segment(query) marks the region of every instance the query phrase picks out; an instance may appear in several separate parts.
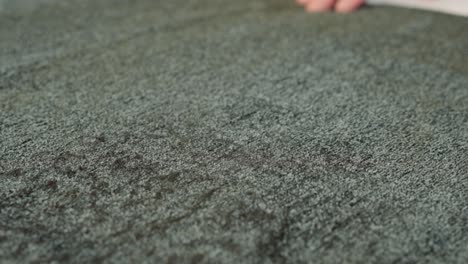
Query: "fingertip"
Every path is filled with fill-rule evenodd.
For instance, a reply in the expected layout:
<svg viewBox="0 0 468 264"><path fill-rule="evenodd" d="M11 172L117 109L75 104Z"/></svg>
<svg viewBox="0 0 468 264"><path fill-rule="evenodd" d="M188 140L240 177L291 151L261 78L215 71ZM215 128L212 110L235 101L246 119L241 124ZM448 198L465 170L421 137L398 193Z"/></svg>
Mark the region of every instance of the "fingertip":
<svg viewBox="0 0 468 264"><path fill-rule="evenodd" d="M334 0L317 0L315 1L308 1L310 2L306 5L305 10L308 12L323 12L331 10L333 6L334 2Z"/></svg>
<svg viewBox="0 0 468 264"><path fill-rule="evenodd" d="M336 4L335 9L335 11L341 13L348 13L353 11L363 4L363 1L361 0L341 0Z"/></svg>

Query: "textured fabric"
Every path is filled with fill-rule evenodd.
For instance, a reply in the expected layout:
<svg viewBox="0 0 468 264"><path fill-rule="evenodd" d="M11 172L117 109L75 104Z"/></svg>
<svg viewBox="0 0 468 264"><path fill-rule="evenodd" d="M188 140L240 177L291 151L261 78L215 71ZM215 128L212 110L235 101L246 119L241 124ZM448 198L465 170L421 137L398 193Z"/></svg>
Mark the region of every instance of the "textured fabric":
<svg viewBox="0 0 468 264"><path fill-rule="evenodd" d="M155 263L468 263L468 50L467 19L426 12L391 8L365 8L353 15L306 14L287 0L188 0L154 1L106 0L2 1L0 19L0 263L86 263L90 262Z"/></svg>

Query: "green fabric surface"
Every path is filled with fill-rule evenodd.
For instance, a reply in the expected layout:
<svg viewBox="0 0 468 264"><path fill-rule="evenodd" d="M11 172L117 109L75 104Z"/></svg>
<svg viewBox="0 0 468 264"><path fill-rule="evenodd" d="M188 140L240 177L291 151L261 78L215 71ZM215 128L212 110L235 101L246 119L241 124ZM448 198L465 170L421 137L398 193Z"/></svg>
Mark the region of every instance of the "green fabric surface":
<svg viewBox="0 0 468 264"><path fill-rule="evenodd" d="M131 0L0 0L0 263L277 263L468 263L468 18L394 8L364 8L352 15L306 14L289 0L173 0L169 1Z"/></svg>

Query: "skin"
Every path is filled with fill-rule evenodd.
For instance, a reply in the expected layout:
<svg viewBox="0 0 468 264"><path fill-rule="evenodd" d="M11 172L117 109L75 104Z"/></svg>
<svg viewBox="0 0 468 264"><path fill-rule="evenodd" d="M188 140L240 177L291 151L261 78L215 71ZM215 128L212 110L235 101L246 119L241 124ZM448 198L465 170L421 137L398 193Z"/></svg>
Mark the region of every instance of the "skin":
<svg viewBox="0 0 468 264"><path fill-rule="evenodd" d="M304 6L305 10L311 12L319 12L334 11L342 13L346 13L351 12L355 10L364 4L364 0L294 0L300 5Z"/></svg>

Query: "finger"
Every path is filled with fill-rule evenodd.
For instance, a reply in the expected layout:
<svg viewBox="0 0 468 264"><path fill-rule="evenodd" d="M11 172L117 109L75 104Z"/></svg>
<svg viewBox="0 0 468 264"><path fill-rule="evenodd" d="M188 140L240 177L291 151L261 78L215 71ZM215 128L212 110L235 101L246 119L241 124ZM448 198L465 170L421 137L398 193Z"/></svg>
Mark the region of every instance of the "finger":
<svg viewBox="0 0 468 264"><path fill-rule="evenodd" d="M332 9L334 4L335 4L335 0L312 0L308 2L306 6L306 10L310 12L320 12L327 11Z"/></svg>
<svg viewBox="0 0 468 264"><path fill-rule="evenodd" d="M335 6L335 10L338 12L345 13L353 11L363 4L364 2L364 0L339 0Z"/></svg>

